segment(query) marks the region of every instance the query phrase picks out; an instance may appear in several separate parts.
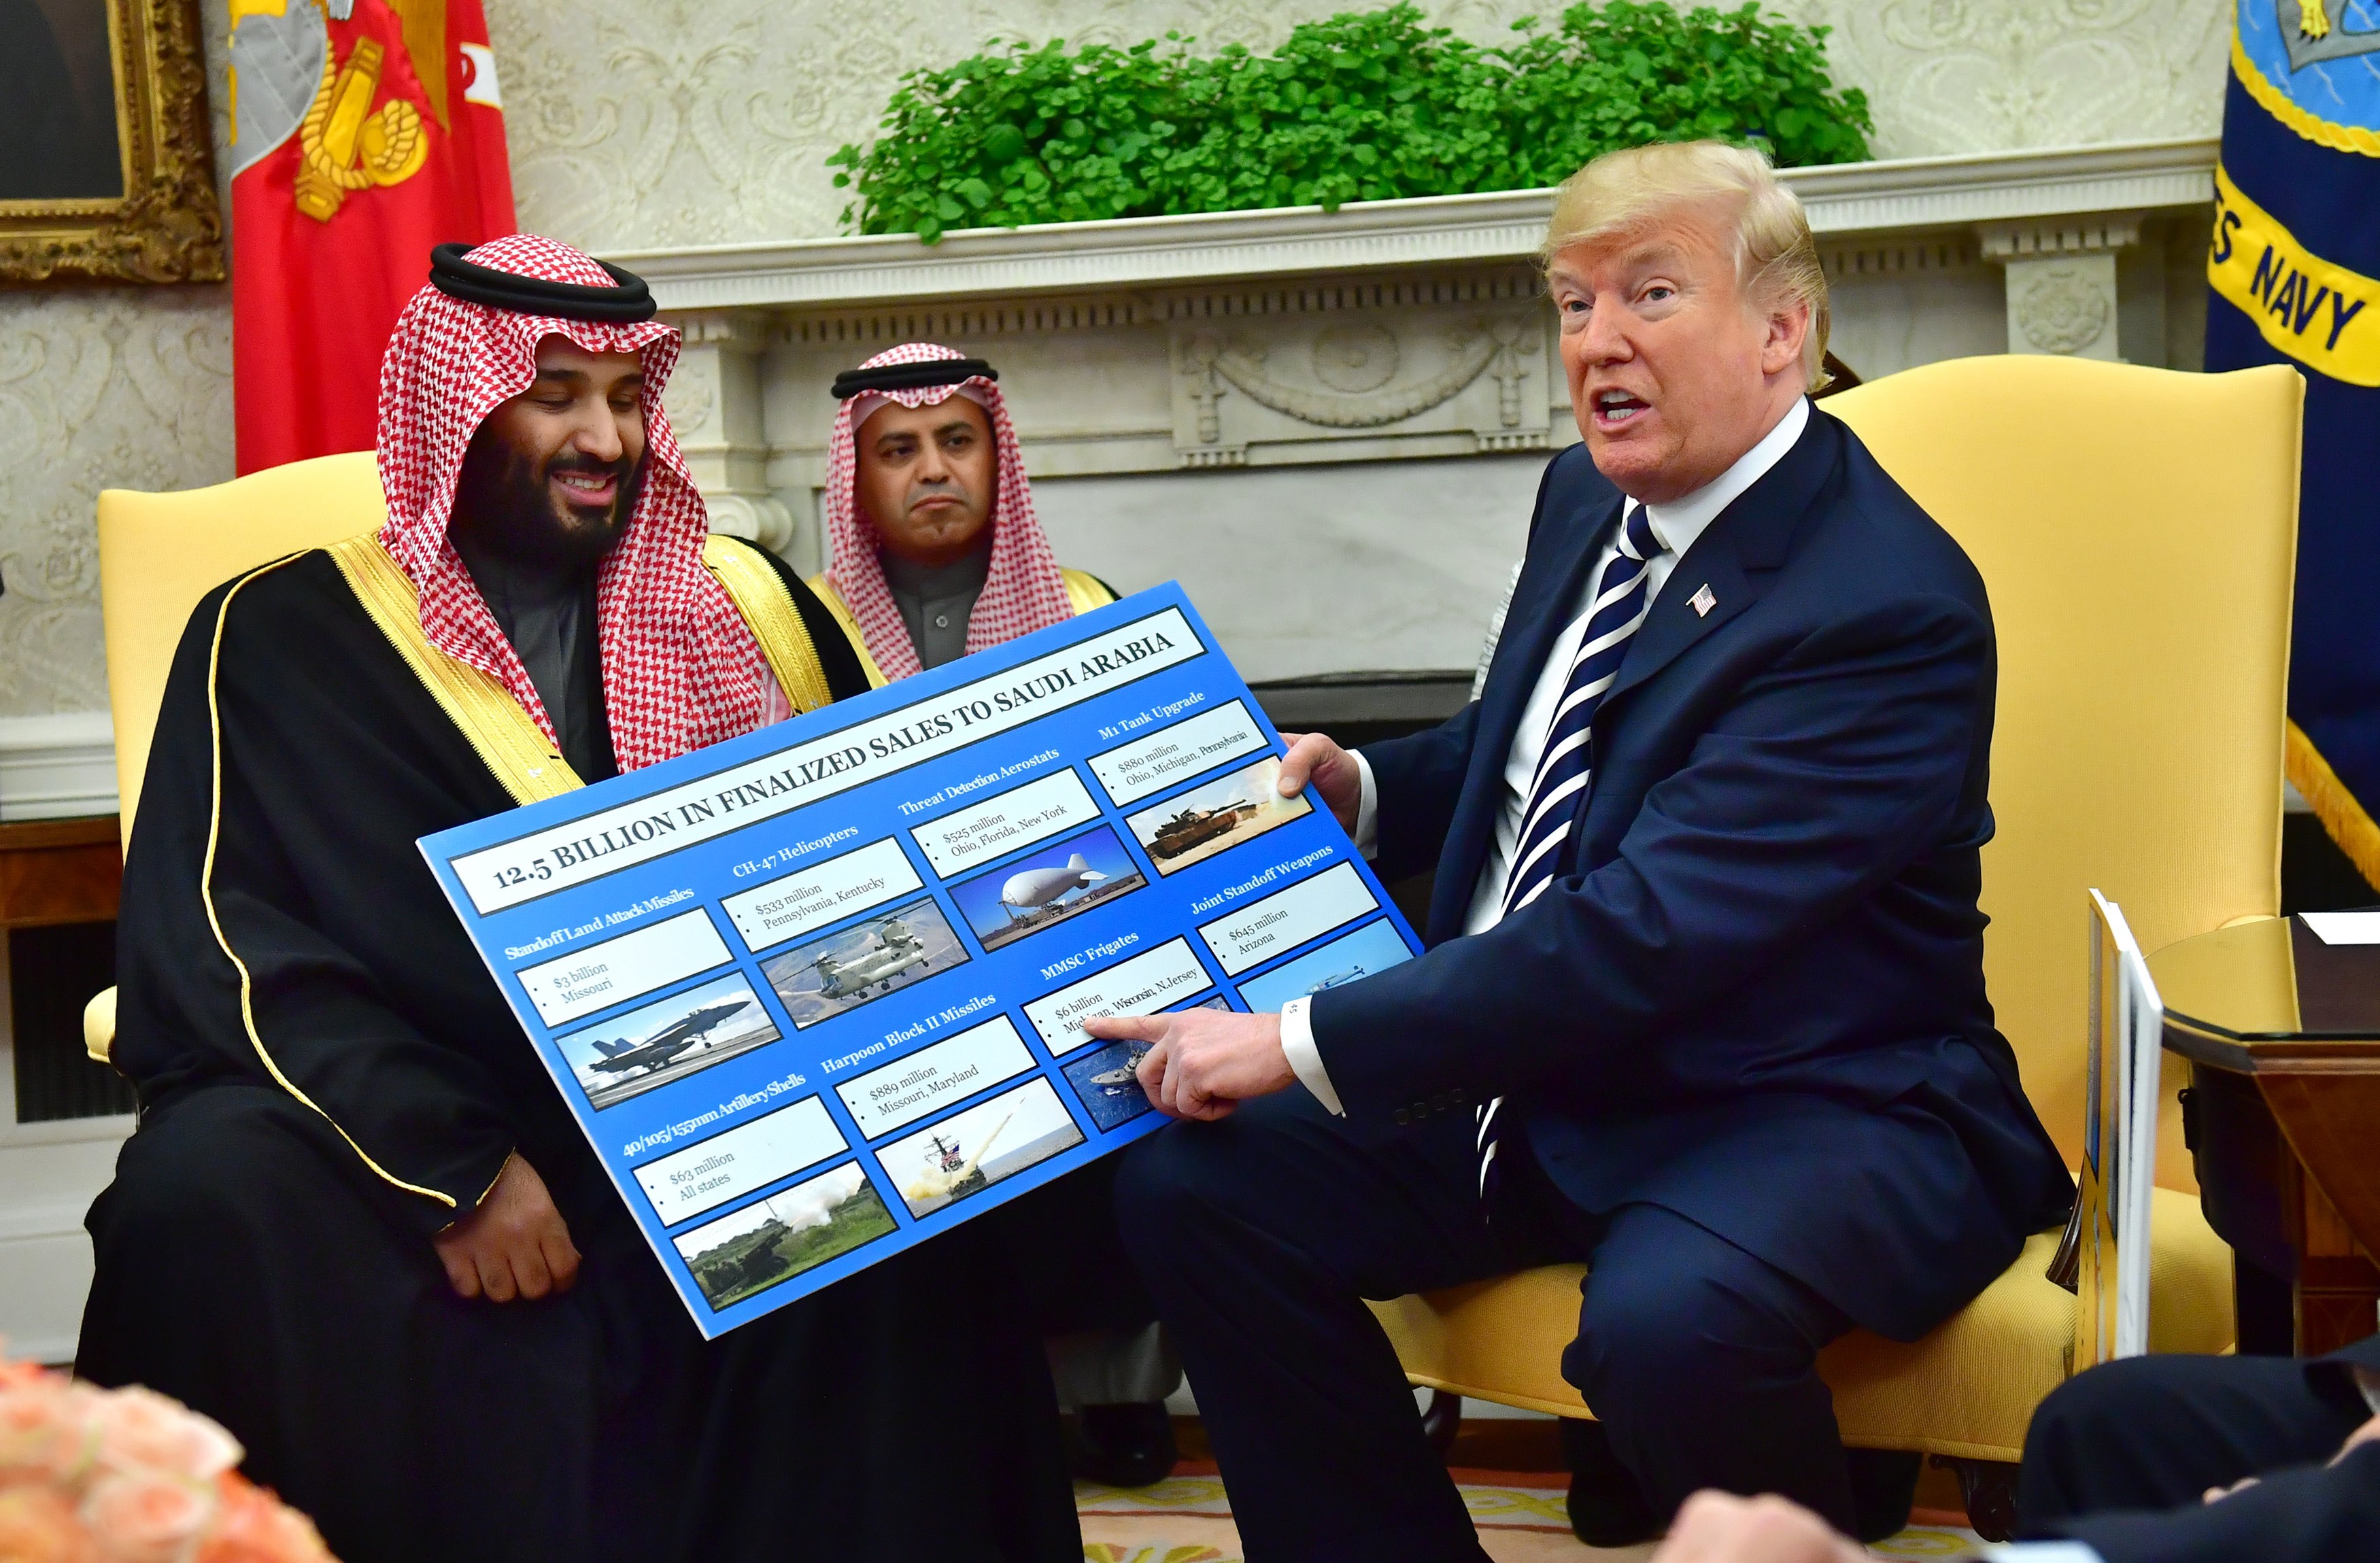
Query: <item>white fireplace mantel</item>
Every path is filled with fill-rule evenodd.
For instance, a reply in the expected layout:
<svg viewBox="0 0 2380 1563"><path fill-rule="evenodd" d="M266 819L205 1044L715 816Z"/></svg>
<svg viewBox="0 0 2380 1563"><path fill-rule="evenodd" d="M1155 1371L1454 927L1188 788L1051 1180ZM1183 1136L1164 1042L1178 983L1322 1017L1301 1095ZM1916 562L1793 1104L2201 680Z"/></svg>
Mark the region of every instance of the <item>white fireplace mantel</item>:
<svg viewBox="0 0 2380 1563"><path fill-rule="evenodd" d="M800 309L1074 291L1175 287L1214 281L1526 260L1538 249L1555 192L1543 189L1351 203L1333 212L1307 207L951 232L932 247L904 234L613 252L606 257L647 277L664 309ZM2195 137L2063 150L1953 155L1786 170L1820 237L1913 232L2117 212L2157 212L2211 202L2217 141Z"/></svg>
<svg viewBox="0 0 2380 1563"><path fill-rule="evenodd" d="M834 374L896 343L929 339L988 358L998 368L1044 520L1062 558L1127 588L1180 579L1252 679L1465 668L1512 567L1545 456L1578 438L1536 260L1555 192L1540 190L957 232L929 247L909 236L836 237L610 254L646 278L686 340L665 405L718 528L761 540L808 570L823 563L820 515ZM1810 215L1830 285L1833 352L1863 379L1948 357L2011 351L2061 353L2194 370L2200 365L2216 141L2197 139L1883 162L1786 171Z"/></svg>

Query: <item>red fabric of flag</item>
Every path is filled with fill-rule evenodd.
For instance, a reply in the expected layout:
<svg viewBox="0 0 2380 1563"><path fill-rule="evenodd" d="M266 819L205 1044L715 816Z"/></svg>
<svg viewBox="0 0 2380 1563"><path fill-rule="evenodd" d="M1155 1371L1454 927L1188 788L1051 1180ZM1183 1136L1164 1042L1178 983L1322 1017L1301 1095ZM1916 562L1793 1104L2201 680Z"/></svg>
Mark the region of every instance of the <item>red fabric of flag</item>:
<svg viewBox="0 0 2380 1563"><path fill-rule="evenodd" d="M244 473L290 461L374 445L380 362L399 310L424 282L433 244L480 242L516 231L500 91L480 0L228 0L233 22L231 57L234 338L238 471Z"/></svg>

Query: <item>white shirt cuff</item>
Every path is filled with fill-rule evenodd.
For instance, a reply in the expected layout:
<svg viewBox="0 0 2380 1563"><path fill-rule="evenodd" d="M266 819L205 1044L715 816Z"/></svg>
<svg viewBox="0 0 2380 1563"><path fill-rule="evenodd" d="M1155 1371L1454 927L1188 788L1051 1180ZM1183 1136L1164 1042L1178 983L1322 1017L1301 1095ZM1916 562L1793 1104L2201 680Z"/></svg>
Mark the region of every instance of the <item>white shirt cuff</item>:
<svg viewBox="0 0 2380 1563"><path fill-rule="evenodd" d="M1992 1563L2104 1563L2102 1557L2092 1547L2079 1541L2062 1540L2058 1541L1985 1545L1968 1556Z"/></svg>
<svg viewBox="0 0 2380 1563"><path fill-rule="evenodd" d="M1325 1109L1335 1116L1345 1117L1344 1109L1321 1061L1308 1016L1311 1000L1309 996L1292 1000L1284 1005L1280 1016L1281 1045L1288 1062L1296 1077Z"/></svg>
<svg viewBox="0 0 2380 1563"><path fill-rule="evenodd" d="M1359 774L1359 802L1355 824L1350 835L1365 859L1369 860L1376 856L1378 848L1377 789L1372 771L1366 757L1358 751L1350 751Z"/></svg>

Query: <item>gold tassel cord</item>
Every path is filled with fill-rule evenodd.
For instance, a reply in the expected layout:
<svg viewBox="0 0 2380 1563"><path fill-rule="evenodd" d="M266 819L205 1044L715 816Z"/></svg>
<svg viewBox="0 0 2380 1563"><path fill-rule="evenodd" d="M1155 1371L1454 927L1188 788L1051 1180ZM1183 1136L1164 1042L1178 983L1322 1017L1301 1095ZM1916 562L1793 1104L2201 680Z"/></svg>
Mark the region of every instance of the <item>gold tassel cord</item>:
<svg viewBox="0 0 2380 1563"><path fill-rule="evenodd" d="M2307 802L2332 840L2370 884L2380 888L2380 826L2348 789L2302 731L2293 721L2287 723L2285 736L2285 774Z"/></svg>

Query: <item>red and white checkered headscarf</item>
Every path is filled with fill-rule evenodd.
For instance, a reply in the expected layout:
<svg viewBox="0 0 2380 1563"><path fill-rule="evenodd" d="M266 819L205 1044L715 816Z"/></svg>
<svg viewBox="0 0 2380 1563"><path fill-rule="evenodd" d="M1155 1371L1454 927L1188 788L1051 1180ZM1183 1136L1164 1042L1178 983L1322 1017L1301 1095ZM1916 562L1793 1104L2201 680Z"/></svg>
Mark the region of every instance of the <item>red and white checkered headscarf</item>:
<svg viewBox="0 0 2380 1563"><path fill-rule="evenodd" d="M773 684L763 655L728 594L701 562L708 516L662 406L662 388L680 354L679 331L656 320L623 324L531 315L459 299L427 285L405 307L382 366L377 459L389 506L380 540L419 589L422 628L432 644L503 683L552 741L555 733L538 692L447 536L458 477L471 438L492 410L533 383L539 342L556 334L592 353L635 351L642 357L646 456L641 488L627 525L599 569L597 602L603 690L614 753L625 772L750 731L759 724ZM616 280L587 254L540 236L515 234L468 251L470 263L519 275L610 289Z"/></svg>
<svg viewBox="0 0 2380 1563"><path fill-rule="evenodd" d="M1074 613L1059 565L1034 512L1019 443L996 382L978 376L962 382L966 393L987 409L997 454L998 487L992 518L993 542L988 576L970 614L965 650L970 654L1070 619ZM827 523L832 552L829 578L863 633L869 653L889 681L916 674L923 669L881 569L877 532L857 501L856 426L888 399L911 408L938 404L961 392L961 384L870 392L846 400L839 408L829 446ZM867 358L862 369L961 358L966 355L938 345L910 342Z"/></svg>

